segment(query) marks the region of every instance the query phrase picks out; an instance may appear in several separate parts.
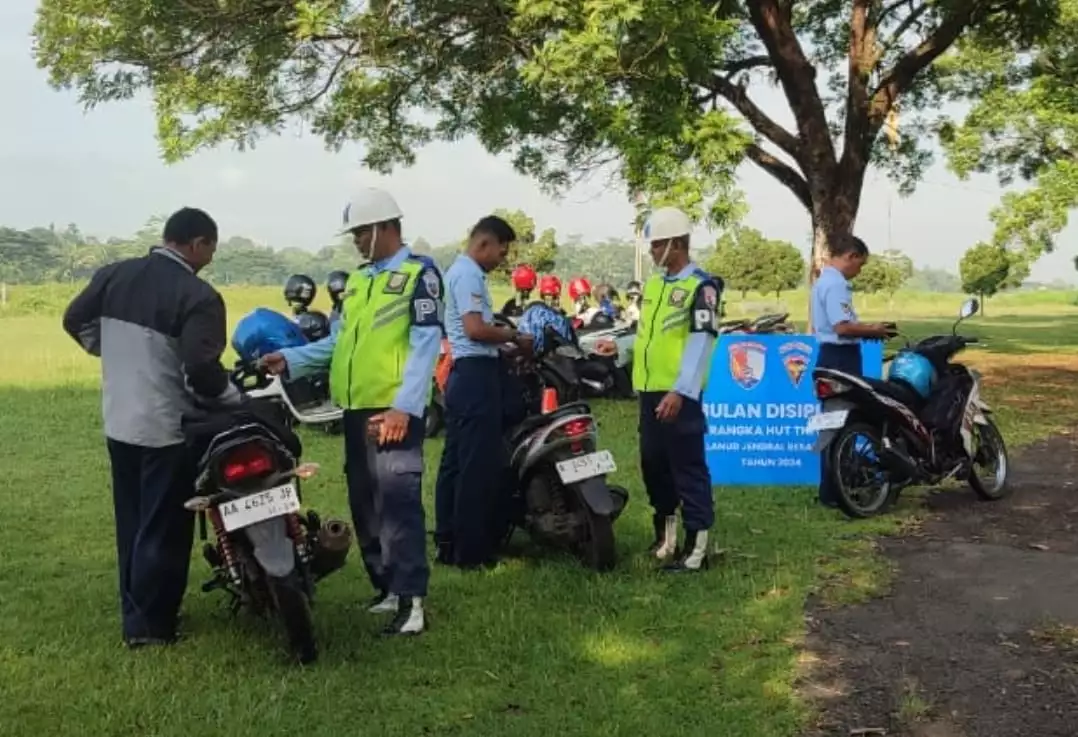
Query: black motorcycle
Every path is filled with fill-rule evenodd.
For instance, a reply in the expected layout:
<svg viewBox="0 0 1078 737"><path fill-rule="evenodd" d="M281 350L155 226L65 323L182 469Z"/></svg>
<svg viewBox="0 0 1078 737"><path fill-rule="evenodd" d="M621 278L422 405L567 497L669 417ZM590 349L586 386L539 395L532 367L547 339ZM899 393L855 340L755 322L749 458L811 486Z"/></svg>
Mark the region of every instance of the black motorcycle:
<svg viewBox="0 0 1078 737"><path fill-rule="evenodd" d="M248 400L238 408L206 414L186 421L184 429L189 445L199 459L195 495L185 503L185 508L198 514L201 540L207 541L207 519L213 531L213 540L203 545L203 554L213 571L213 577L202 586L203 591L222 590L230 595L233 614L245 606L257 614L275 613L281 618L292 657L300 663L314 662L318 653L310 614L316 581L344 566L353 533L347 523L337 520L320 521L315 512L301 513L301 480L313 476L318 466L299 463L302 447L297 436L279 419L279 409L262 400ZM233 379L242 388L246 376L239 372Z"/></svg>
<svg viewBox="0 0 1078 737"><path fill-rule="evenodd" d="M507 507L504 511L506 528L503 540L506 544L515 528L522 528L539 544L576 553L590 569L609 571L617 563L613 525L629 500L627 489L607 483L606 476L617 469L611 451L598 449L598 429L589 407L583 403L571 403L543 413L541 397L548 386L533 363L515 374L520 383L525 418L513 426L506 436L509 465Z"/></svg>
<svg viewBox="0 0 1078 737"><path fill-rule="evenodd" d="M849 517L867 517L883 513L894 503L901 489L910 484L936 485L950 478L964 479L983 500L998 500L1007 495L1008 458L1005 443L991 416L991 410L981 397L979 373L953 361L955 355L978 340L956 334L958 324L978 312L978 300L967 300L950 335L931 336L906 349L931 365L936 381L925 398L902 380L875 380L820 367L813 372L816 397L822 401L822 410L810 419L807 429L820 432L813 450L828 453L840 507ZM993 463L991 472L983 473L977 467Z"/></svg>

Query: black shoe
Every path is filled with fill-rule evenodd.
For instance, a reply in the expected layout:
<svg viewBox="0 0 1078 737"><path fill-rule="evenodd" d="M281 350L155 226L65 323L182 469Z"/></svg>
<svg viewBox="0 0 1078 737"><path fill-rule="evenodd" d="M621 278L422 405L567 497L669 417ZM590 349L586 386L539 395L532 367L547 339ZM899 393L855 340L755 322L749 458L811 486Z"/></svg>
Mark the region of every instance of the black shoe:
<svg viewBox="0 0 1078 737"><path fill-rule="evenodd" d="M423 608L423 599L419 597L402 597L399 601L396 615L383 629L382 634L387 636L404 635L419 635L426 629L425 614Z"/></svg>
<svg viewBox="0 0 1078 737"><path fill-rule="evenodd" d="M179 638L175 635L167 637L148 636L140 637L124 637L124 643L128 648L133 650L145 647L162 647L175 644Z"/></svg>
<svg viewBox="0 0 1078 737"><path fill-rule="evenodd" d="M674 562L663 567L663 572L697 572L709 569L710 561L707 553L708 531L703 530L686 533L684 546L677 552Z"/></svg>

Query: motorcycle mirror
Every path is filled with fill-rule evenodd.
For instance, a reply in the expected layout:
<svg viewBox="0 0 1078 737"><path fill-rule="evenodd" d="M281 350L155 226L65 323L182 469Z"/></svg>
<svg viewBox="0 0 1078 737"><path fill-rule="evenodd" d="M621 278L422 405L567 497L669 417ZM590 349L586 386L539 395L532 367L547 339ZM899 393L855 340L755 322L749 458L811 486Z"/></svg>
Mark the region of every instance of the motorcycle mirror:
<svg viewBox="0 0 1078 737"><path fill-rule="evenodd" d="M959 313L960 319L967 319L977 313L979 309L979 303L976 298L972 298L963 303Z"/></svg>

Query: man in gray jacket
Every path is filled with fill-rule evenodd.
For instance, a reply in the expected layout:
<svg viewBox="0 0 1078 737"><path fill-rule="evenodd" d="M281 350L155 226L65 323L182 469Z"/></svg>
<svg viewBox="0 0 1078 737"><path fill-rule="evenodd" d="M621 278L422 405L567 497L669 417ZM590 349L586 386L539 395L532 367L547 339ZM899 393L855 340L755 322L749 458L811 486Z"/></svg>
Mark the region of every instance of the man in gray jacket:
<svg viewBox="0 0 1078 737"><path fill-rule="evenodd" d="M194 518L182 505L193 493L193 464L185 450L181 421L197 405L237 404L241 397L219 360L226 346L225 305L219 293L196 274L212 261L218 238L217 224L202 210L185 208L174 213L164 225L163 244L145 256L116 262L97 270L88 286L71 302L63 317L64 328L89 354L101 357L104 429L111 462L124 641L131 647L172 643L176 638L179 609L187 583Z"/></svg>

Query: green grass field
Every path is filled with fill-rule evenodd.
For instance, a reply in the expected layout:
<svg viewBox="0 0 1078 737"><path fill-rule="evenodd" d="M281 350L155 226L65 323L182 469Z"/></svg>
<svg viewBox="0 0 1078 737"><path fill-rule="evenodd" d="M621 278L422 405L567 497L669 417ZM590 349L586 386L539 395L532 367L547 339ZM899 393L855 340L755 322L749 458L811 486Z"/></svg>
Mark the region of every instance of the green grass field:
<svg viewBox="0 0 1078 737"><path fill-rule="evenodd" d="M194 559L185 615L186 640L168 651L130 653L120 646L108 467L100 425L96 364L59 330L62 289L11 289L7 317L0 317L4 354L0 367L0 459L8 475L0 493L7 520L0 543L0 724L1 735L261 735L290 733L392 735L686 735L774 737L795 735L812 715L794 693L805 597L815 590L837 604L875 590L882 568L870 553L872 534L895 529L915 501L885 520L854 524L814 506L812 489L717 489L719 564L706 575L674 580L658 575L642 552L649 539L649 512L636 465L635 407L630 403L597 404L602 443L616 454L620 469L614 480L627 486L633 498L617 528L621 563L609 576L590 575L571 560L525 555L486 573L462 574L435 567L431 587L429 632L417 639L387 641L376 636L381 622L360 607L371 593L354 550L347 567L321 585L315 616L323 656L317 665L304 671L286 666L275 627L243 615L231 620L221 597L197 591L208 571L200 556ZM1078 309L1067 306L1071 298L1018 300L991 300L988 318L974 318L967 328L987 345L966 355L985 372L988 397L1013 448L1071 424L1078 406L1071 396L1078 373ZM306 501L324 514L346 515L340 439L307 432L307 459L321 463L324 471L304 488ZM895 313L911 336L948 328L961 296L907 301ZM232 289L225 292L234 318L257 304L278 305L277 289ZM442 444L434 440L427 445L427 502ZM868 316L884 316L885 301L864 306ZM41 314L19 307L35 300Z"/></svg>

